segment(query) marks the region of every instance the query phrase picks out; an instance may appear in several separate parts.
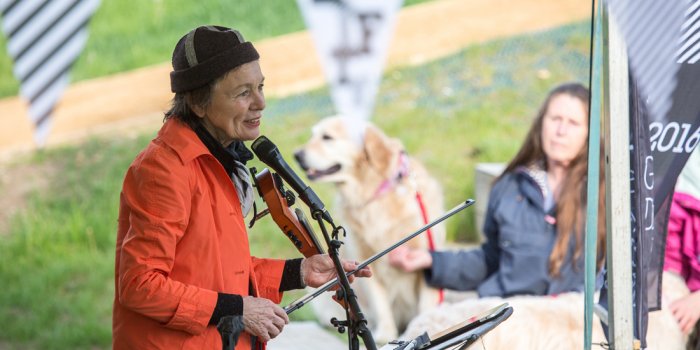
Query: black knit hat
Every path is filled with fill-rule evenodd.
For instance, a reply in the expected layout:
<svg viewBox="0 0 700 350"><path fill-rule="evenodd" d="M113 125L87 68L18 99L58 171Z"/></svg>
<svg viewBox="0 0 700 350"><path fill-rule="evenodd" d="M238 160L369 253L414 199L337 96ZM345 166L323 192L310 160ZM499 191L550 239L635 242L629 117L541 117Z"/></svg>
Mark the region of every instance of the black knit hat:
<svg viewBox="0 0 700 350"><path fill-rule="evenodd" d="M249 62L259 59L259 54L250 42L246 42L239 32L230 28L218 26L201 26L192 30L180 39L174 49L172 59L173 70L170 74L172 92L186 92L204 86L232 69Z"/></svg>

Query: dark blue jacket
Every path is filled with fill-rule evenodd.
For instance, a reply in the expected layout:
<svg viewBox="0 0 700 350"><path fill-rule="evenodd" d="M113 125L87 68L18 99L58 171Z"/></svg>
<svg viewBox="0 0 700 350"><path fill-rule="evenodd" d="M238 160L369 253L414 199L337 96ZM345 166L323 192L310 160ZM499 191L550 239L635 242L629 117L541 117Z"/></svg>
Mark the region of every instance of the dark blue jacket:
<svg viewBox="0 0 700 350"><path fill-rule="evenodd" d="M484 226L486 241L478 248L471 250L432 252L433 266L425 273L428 283L432 286L456 290L476 290L481 297L492 296L504 297L523 294L534 295L549 295L572 291L582 291L584 282L584 263L583 254L577 259L576 268L572 266L571 261L576 242L575 238L570 239L568 253L561 267L560 276L556 279L549 276L549 257L556 238L555 214L553 210L546 214L543 207L544 197L542 188L524 168L505 175L495 183L491 191Z"/></svg>

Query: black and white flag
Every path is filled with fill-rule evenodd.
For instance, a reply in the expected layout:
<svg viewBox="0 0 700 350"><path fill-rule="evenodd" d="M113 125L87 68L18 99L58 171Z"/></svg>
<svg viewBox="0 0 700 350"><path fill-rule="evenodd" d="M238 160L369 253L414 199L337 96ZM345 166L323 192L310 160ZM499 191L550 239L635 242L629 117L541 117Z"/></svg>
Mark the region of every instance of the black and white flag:
<svg viewBox="0 0 700 350"><path fill-rule="evenodd" d="M681 28L682 32L679 48L676 53L677 59L677 63L682 63L695 64L700 58L700 2L694 1L685 12L685 20Z"/></svg>
<svg viewBox="0 0 700 350"><path fill-rule="evenodd" d="M381 79L385 60L397 12L401 7L403 0L296 0L314 40L326 78L330 86L332 99L337 113L350 117L366 120L372 116L375 98Z"/></svg>
<svg viewBox="0 0 700 350"><path fill-rule="evenodd" d="M697 96L700 89L700 42L699 0L673 0L664 1L652 0L610 0L610 10L617 21L627 47L630 71L630 139L631 221L633 249L633 300L635 336L642 341L642 347L646 347L648 312L661 309L661 289L668 216L675 183L689 156L700 142L700 100Z"/></svg>
<svg viewBox="0 0 700 350"><path fill-rule="evenodd" d="M684 0L670 0L666 1L650 0L610 0L610 11L615 17L627 45L630 68L637 81L641 93L645 96L652 118L656 120L662 119L671 107L671 96L676 86L676 74L678 67L674 58L678 49L678 40L684 12L688 3Z"/></svg>
<svg viewBox="0 0 700 350"><path fill-rule="evenodd" d="M0 12L2 16L2 29L8 40L8 52L14 62L13 73L20 83L20 95L29 102L29 117L34 126L34 140L37 145L44 145L51 127L51 116L55 106L69 82L69 71L82 51L88 38L87 24L99 5L99 0L0 0Z"/></svg>

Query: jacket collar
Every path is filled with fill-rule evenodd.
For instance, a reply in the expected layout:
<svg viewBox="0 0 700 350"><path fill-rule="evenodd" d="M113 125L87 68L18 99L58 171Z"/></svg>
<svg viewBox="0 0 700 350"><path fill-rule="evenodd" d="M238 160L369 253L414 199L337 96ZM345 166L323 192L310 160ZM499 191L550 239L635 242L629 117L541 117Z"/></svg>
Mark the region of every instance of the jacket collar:
<svg viewBox="0 0 700 350"><path fill-rule="evenodd" d="M229 146L225 147L210 134L203 125L202 123L197 123L194 129L194 131L198 137L215 158L221 163L229 174L235 173L236 161L244 165L248 161L254 158L251 151L247 149L242 141L234 141Z"/></svg>
<svg viewBox="0 0 700 350"><path fill-rule="evenodd" d="M175 118L169 118L165 123L158 133L158 138L162 140L165 144L173 149L184 164L202 155L211 153L209 151L196 134L189 126Z"/></svg>
<svg viewBox="0 0 700 350"><path fill-rule="evenodd" d="M514 172L519 178L519 185L521 192L530 202L535 203L540 207L544 207L544 199L548 190L546 183L546 172L540 164L534 164L528 167L522 166L516 168ZM557 206L555 205L552 210Z"/></svg>

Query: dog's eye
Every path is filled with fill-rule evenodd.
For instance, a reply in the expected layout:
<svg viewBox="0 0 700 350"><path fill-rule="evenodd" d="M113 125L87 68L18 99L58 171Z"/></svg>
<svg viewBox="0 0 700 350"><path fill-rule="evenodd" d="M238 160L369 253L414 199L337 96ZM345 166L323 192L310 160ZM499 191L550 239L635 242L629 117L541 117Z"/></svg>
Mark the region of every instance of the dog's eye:
<svg viewBox="0 0 700 350"><path fill-rule="evenodd" d="M333 139L330 135L326 134L323 134L322 137L323 140L331 140Z"/></svg>

